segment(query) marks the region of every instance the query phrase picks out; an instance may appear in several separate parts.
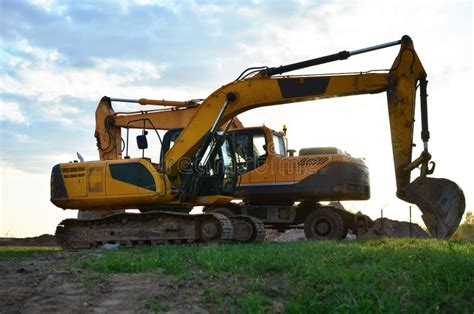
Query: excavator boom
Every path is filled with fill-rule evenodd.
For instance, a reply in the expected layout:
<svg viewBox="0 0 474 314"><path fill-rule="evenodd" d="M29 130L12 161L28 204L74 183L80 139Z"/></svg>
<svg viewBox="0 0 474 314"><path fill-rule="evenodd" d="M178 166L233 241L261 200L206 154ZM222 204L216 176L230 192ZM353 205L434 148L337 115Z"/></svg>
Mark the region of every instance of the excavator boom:
<svg viewBox="0 0 474 314"><path fill-rule="evenodd" d="M401 40L351 52L345 52L277 68L264 68L254 76L237 80L220 88L206 98L198 108L194 117L180 135L176 143L167 153L164 160L167 173L176 185L181 185L177 162L183 158L195 158L209 143L209 134L240 113L259 107L334 97L387 92L388 106L397 189L397 196L401 199L417 205L423 213L423 219L433 236L443 238L451 236L459 224L465 208L464 194L458 185L446 179L426 178L433 171L428 166L431 156L428 151L428 142L429 134L427 126L426 73L417 55L410 37L404 35ZM399 53L389 71L380 73L361 73L344 75L272 76L274 74L300 69L305 67L347 58L352 55L392 46L401 44ZM422 135L424 150L419 158L412 161L413 134L416 90L418 83L421 87ZM421 176L411 184L411 170L421 166Z"/></svg>

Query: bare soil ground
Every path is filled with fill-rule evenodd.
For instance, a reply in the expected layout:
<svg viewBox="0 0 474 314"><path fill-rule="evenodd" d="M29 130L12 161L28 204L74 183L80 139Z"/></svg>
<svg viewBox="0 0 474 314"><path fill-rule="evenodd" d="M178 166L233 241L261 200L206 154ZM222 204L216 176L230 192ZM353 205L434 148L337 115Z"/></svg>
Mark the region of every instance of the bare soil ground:
<svg viewBox="0 0 474 314"><path fill-rule="evenodd" d="M190 279L183 279L158 273L123 273L103 275L72 267L68 261L72 258L84 258L84 253L58 251L56 252L31 256L0 260L0 313L39 313L62 312L81 313L86 312L107 313L119 313L132 312L143 313L173 310L173 313L205 313L209 310L203 307L207 297L203 291L203 285L214 287L219 290L223 282L239 282L224 288L231 293L239 294L241 288L245 283L244 279L229 275L229 278L218 278L206 276L198 272ZM410 236L409 223L384 219L383 228L380 220L375 221L375 227L369 231L365 238L375 238L383 236L406 237ZM0 246L57 246L53 235L43 235L38 237L21 239L5 238L0 239ZM273 230L267 230L267 241L283 242L305 241L303 229L293 229L281 234ZM417 225L412 224L412 237L429 237L426 233ZM167 300L166 306L152 300ZM98 250L87 254L102 254ZM274 309L278 311L278 306Z"/></svg>
<svg viewBox="0 0 474 314"><path fill-rule="evenodd" d="M223 282L236 282L236 278L223 278L211 277L198 273L190 279L186 280L158 273L123 273L103 275L72 267L67 263L67 259L78 254L73 252L56 252L11 260L0 260L0 313L7 313L110 313L150 313L158 311L167 311L172 309L174 313L205 313L209 312L202 305L206 297L202 289L203 285L220 287ZM239 293L240 285L231 286L231 293ZM165 306L153 300L168 300Z"/></svg>

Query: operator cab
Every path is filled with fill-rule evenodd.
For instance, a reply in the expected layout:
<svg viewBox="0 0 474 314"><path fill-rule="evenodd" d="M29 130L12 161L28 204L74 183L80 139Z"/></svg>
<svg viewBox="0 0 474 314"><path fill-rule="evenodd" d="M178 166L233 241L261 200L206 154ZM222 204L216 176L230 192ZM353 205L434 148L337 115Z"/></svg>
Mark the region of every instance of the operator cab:
<svg viewBox="0 0 474 314"><path fill-rule="evenodd" d="M253 170L265 164L269 155L286 156L286 140L282 133L271 130L265 127L256 127L252 128L248 128L232 130L228 131L228 135L233 143L238 174L242 174ZM163 163L165 155L172 147L181 133L183 129L179 128L175 129L170 129L164 136L160 159L160 163ZM268 139L266 135L270 131L272 139ZM228 146L225 150L231 150ZM232 165L226 164L226 168Z"/></svg>
<svg viewBox="0 0 474 314"><path fill-rule="evenodd" d="M196 188L191 189L198 190L196 196L224 195L229 197L233 194L237 178L237 174L235 170L235 155L231 144L228 138L224 138L222 142L217 145L221 146L214 151L213 144L209 145L201 162L193 167L191 160L181 163L180 174L183 180L187 177L197 177L192 179ZM148 147L147 134L155 132L161 144L160 159L160 164L152 163L155 168L159 171L165 169L165 155L171 149L181 133L183 129L181 128L171 129L166 132L162 138L156 129L145 129L145 123L140 136L139 134L136 139L137 146L142 152L142 158L147 160L151 163L150 159L145 157L145 151ZM129 131L127 128L127 134L125 144L126 154L125 159L129 159Z"/></svg>
<svg viewBox="0 0 474 314"><path fill-rule="evenodd" d="M215 195L227 195L232 196L237 179L234 148L230 140L226 137L215 155L211 153L211 146L208 147L202 161L197 165L196 174L200 177L198 196ZM160 163L163 168L166 153L171 149L181 133L183 128L169 129L163 137L162 147L160 157ZM193 175L193 169L191 169L191 163L182 163L187 165L179 171L183 178L187 175Z"/></svg>

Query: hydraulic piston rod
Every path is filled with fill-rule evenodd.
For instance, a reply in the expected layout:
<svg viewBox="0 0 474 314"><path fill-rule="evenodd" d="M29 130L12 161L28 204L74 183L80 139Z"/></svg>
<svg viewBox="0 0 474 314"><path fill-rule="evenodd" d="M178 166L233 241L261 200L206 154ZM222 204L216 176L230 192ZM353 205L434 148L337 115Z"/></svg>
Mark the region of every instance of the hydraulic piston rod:
<svg viewBox="0 0 474 314"><path fill-rule="evenodd" d="M269 76L280 74L304 68L322 64L331 62L339 60L343 60L347 59L351 56L385 48L401 44L403 39L373 46L352 51L342 51L338 53L316 58L304 61L282 66L276 67L271 67L266 70L266 75Z"/></svg>
<svg viewBox="0 0 474 314"><path fill-rule="evenodd" d="M141 105L153 105L162 106L183 107L188 107L196 104L192 101L180 101L158 100L148 99L142 98L137 100L135 99L112 98L111 98L110 100L112 101L121 102L133 103L137 103Z"/></svg>

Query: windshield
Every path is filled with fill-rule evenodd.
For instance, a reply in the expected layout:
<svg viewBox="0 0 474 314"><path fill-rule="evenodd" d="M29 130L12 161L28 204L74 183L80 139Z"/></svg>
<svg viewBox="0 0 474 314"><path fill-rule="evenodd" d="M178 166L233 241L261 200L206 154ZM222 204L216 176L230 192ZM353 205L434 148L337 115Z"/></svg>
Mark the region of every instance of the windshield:
<svg viewBox="0 0 474 314"><path fill-rule="evenodd" d="M226 139L221 147L221 154L223 162L224 172L223 184L222 189L222 194L233 194L237 176L236 168L235 159L234 153L232 149L230 140Z"/></svg>
<svg viewBox="0 0 474 314"><path fill-rule="evenodd" d="M275 134L273 134L273 141L275 153L276 155L285 156L285 147L284 140L282 137Z"/></svg>

